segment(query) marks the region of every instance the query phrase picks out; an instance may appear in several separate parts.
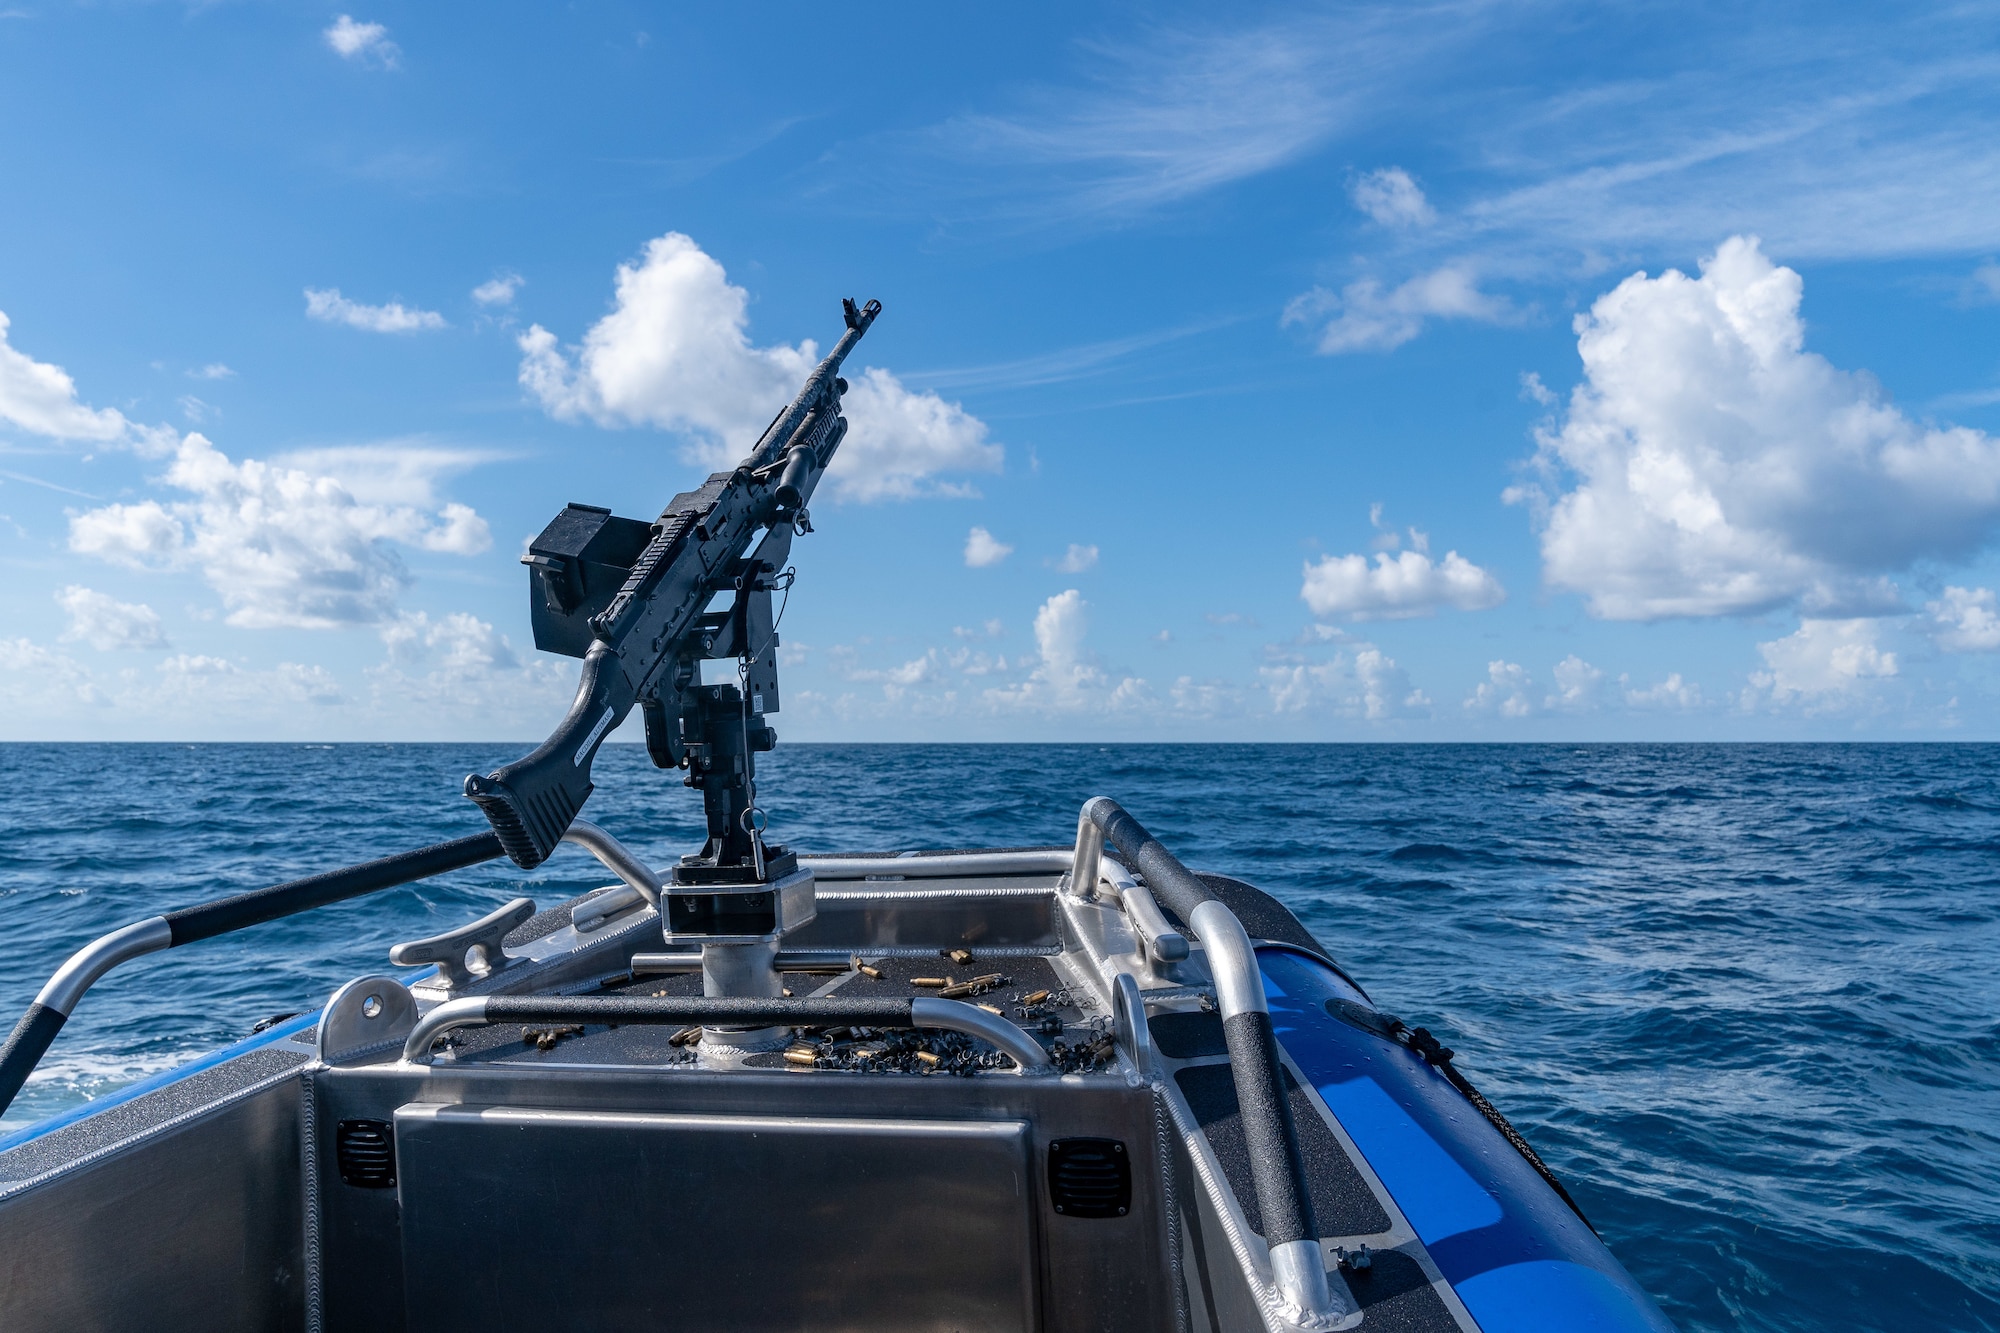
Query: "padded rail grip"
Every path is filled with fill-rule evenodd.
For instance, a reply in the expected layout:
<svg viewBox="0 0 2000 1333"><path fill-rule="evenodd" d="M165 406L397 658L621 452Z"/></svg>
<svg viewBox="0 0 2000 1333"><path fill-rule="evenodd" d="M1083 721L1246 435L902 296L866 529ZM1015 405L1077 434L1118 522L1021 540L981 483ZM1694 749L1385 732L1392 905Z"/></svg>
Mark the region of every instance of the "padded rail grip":
<svg viewBox="0 0 2000 1333"><path fill-rule="evenodd" d="M1281 1080L1279 1056L1253 948L1226 905L1115 800L1099 796L1084 804L1083 813L1143 878L1153 894L1196 932L1205 947L1217 990L1257 1201L1271 1246L1309 1240L1316 1247L1319 1233L1306 1183L1305 1166Z"/></svg>
<svg viewBox="0 0 2000 1333"><path fill-rule="evenodd" d="M237 895L164 914L175 946L202 940L344 900L495 859L503 854L500 838L488 832Z"/></svg>
<svg viewBox="0 0 2000 1333"><path fill-rule="evenodd" d="M107 970L144 953L194 942L497 858L503 853L499 837L488 832L170 912L110 933L77 952L49 982L0 1049L0 1113L5 1111L47 1050L83 993Z"/></svg>
<svg viewBox="0 0 2000 1333"><path fill-rule="evenodd" d="M0 1113L8 1107L66 1022L67 1016L62 1011L37 1002L32 1004L0 1050Z"/></svg>

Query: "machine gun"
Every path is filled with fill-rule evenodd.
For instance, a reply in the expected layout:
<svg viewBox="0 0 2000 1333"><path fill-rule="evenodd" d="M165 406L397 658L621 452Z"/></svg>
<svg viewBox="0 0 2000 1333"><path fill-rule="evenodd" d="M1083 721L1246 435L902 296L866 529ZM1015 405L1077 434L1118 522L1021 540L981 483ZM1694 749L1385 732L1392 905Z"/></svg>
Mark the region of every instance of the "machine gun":
<svg viewBox="0 0 2000 1333"><path fill-rule="evenodd" d="M699 489L676 495L653 525L613 516L607 509L570 504L529 548L531 612L536 648L583 658L580 686L568 713L548 740L524 758L465 781L465 793L481 807L511 860L532 869L551 854L593 789L589 771L602 740L638 705L643 711L647 749L657 767L688 769L687 785L702 790L709 836L704 849L674 869L676 884L763 884L794 871L797 858L780 846L765 847L755 808L754 757L777 742L764 716L779 709L773 593L790 587L789 553L793 536L812 531L807 503L847 431L839 400L848 387L837 371L882 308L846 300L846 332L734 471L713 474ZM710 659L736 659L739 684L701 684L699 664ZM733 591L727 611L710 612L711 601Z"/></svg>

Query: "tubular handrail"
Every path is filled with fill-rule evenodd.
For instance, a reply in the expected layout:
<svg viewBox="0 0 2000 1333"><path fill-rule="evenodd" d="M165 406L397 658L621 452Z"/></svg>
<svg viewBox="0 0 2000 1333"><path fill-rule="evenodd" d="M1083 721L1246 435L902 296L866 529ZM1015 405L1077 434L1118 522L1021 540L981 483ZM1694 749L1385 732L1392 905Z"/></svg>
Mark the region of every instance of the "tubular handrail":
<svg viewBox="0 0 2000 1333"><path fill-rule="evenodd" d="M1018 1027L972 1004L935 998L879 999L726 997L537 996L474 996L441 1004L421 1017L405 1042L404 1060L416 1064L426 1055L437 1038L456 1028L518 1022L823 1026L861 1026L881 1028L922 1028L955 1031L981 1039L1012 1058L1019 1074L1049 1073L1054 1069L1045 1050Z"/></svg>
<svg viewBox="0 0 2000 1333"><path fill-rule="evenodd" d="M217 936L497 858L504 852L496 834L486 832L164 913L109 932L76 952L51 976L0 1049L0 1114L7 1109L89 988L114 967L145 954ZM591 821L574 820L563 838L585 849L657 909L660 877L612 835Z"/></svg>
<svg viewBox="0 0 2000 1333"><path fill-rule="evenodd" d="M661 877L607 831L591 821L579 818L572 821L560 840L577 845L588 851L642 897L651 906L658 910L660 899Z"/></svg>
<svg viewBox="0 0 2000 1333"><path fill-rule="evenodd" d="M111 932L76 952L46 983L0 1050L0 1113L12 1102L89 987L118 964L144 954L202 940L496 858L503 853L497 836L488 832L164 913Z"/></svg>
<svg viewBox="0 0 2000 1333"><path fill-rule="evenodd" d="M1185 923L1204 947L1220 1010L1251 1168L1252 1181L1269 1245L1274 1286L1287 1318L1308 1327L1327 1327L1335 1313L1297 1136L1281 1074L1282 1068L1254 946L1234 913L1115 800L1097 796L1082 806L1070 891L1085 895L1095 887L1104 843L1109 843L1144 880L1153 895Z"/></svg>

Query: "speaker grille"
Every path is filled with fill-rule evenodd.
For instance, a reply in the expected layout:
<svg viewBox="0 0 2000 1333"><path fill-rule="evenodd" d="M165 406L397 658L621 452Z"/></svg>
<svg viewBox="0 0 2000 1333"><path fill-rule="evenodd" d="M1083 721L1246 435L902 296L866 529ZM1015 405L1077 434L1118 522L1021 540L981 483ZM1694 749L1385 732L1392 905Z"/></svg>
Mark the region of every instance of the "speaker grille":
<svg viewBox="0 0 2000 1333"><path fill-rule="evenodd" d="M339 1121L336 1128L336 1155L340 1175L347 1184L363 1188L392 1188L396 1183L393 1128L388 1122L378 1120L348 1119Z"/></svg>
<svg viewBox="0 0 2000 1333"><path fill-rule="evenodd" d="M1127 1215L1131 1202L1132 1181L1129 1157L1124 1144L1118 1140L1097 1138L1070 1138L1050 1142L1048 1164L1050 1197L1055 1212L1071 1218L1109 1218Z"/></svg>

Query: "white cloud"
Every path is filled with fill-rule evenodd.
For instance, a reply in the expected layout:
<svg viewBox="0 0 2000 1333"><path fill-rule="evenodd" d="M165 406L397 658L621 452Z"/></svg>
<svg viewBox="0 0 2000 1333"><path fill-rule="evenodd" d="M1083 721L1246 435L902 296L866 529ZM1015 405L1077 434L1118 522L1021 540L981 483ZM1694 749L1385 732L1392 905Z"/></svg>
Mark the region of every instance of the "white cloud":
<svg viewBox="0 0 2000 1333"><path fill-rule="evenodd" d="M1778 640L1757 645L1770 671L1752 675L1753 685L1766 690L1780 703L1796 697L1854 692L1866 680L1894 677L1899 673L1896 655L1879 648L1880 622L1876 619L1803 619L1797 632Z"/></svg>
<svg viewBox="0 0 2000 1333"><path fill-rule="evenodd" d="M1553 585L1583 593L1594 615L1621 620L1751 613L1794 601L1826 617L1891 612L1900 600L1878 576L1925 557L1958 558L1977 548L2000 517L2000 443L1974 429L1921 427L1884 402L1871 378L1839 371L1803 347L1800 275L1770 263L1752 237L1725 241L1694 280L1677 271L1629 277L1575 322L1587 380L1574 391L1562 427L1540 433L1537 461L1552 485L1573 477L1575 487L1550 501L1538 487L1513 488L1507 498L1537 506L1546 579Z"/></svg>
<svg viewBox="0 0 2000 1333"><path fill-rule="evenodd" d="M1624 693L1625 702L1634 708L1688 711L1702 707L1705 701L1702 690L1698 683L1685 682L1681 674L1675 671L1658 684L1644 689L1628 687Z"/></svg>
<svg viewBox="0 0 2000 1333"><path fill-rule="evenodd" d="M709 467L730 467L751 449L771 417L797 390L818 359L816 342L756 348L747 337L747 292L729 283L722 266L685 235L670 233L649 242L640 261L616 269L616 308L588 330L581 346L565 353L553 333L536 324L520 337L520 382L554 417L585 418L606 426L651 425L693 436L693 458ZM847 370L851 387L843 402L851 427L828 475L835 497L861 501L969 493L965 486L941 480L944 474L1000 471L1005 451L986 440L986 425L934 393L912 393L886 369Z"/></svg>
<svg viewBox="0 0 2000 1333"><path fill-rule="evenodd" d="M1478 685L1462 706L1470 713L1493 714L1508 718L1529 717L1538 711L1533 680L1521 665L1495 659L1488 664L1488 681Z"/></svg>
<svg viewBox="0 0 2000 1333"><path fill-rule="evenodd" d="M1102 681L1102 673L1086 655L1084 642L1088 627L1087 605L1078 590L1070 589L1049 598L1036 614L1034 631L1041 662L1034 677L1048 686L1058 700L1072 700L1086 688Z"/></svg>
<svg viewBox="0 0 2000 1333"><path fill-rule="evenodd" d="M0 705L0 716L10 735L24 734L15 729L30 721L73 714L79 706L90 711L102 708L109 702L96 685L87 669L74 659L41 646L26 638L0 638Z"/></svg>
<svg viewBox="0 0 2000 1333"><path fill-rule="evenodd" d="M185 372L189 378L212 381L224 380L236 377L236 372L225 363L215 362Z"/></svg>
<svg viewBox="0 0 2000 1333"><path fill-rule="evenodd" d="M344 325L366 331L384 333L408 333L446 328L447 323L441 314L392 302L382 305L367 305L345 298L337 288L320 289L306 288L305 293L307 315L317 321Z"/></svg>
<svg viewBox="0 0 2000 1333"><path fill-rule="evenodd" d="M342 14L322 34L328 46L344 59L392 70L398 66L401 53L396 44L388 40L388 29L380 23L358 23L350 15Z"/></svg>
<svg viewBox="0 0 2000 1333"><path fill-rule="evenodd" d="M953 636L961 639L996 638L1002 637L1005 628L999 618L985 620L981 626L976 628L955 625L952 630Z"/></svg>
<svg viewBox="0 0 2000 1333"><path fill-rule="evenodd" d="M471 293L473 300L484 306L506 306L512 304L519 290L524 284L524 278L510 272L497 275L474 288Z"/></svg>
<svg viewBox="0 0 2000 1333"><path fill-rule="evenodd" d="M1000 542L985 527L975 526L970 530L964 549L964 562L970 568L987 568L999 564L1014 550L1013 546Z"/></svg>
<svg viewBox="0 0 2000 1333"><path fill-rule="evenodd" d="M295 450L274 457L273 464L333 479L350 495L362 503L427 508L437 506L437 483L501 456L488 451L447 447L426 442L422 436L404 441ZM484 549L483 541L474 549Z"/></svg>
<svg viewBox="0 0 2000 1333"><path fill-rule="evenodd" d="M1365 174L1356 181L1351 190L1354 205L1380 225L1395 228L1422 227L1436 221L1435 212L1414 179L1402 167L1388 167Z"/></svg>
<svg viewBox="0 0 2000 1333"><path fill-rule="evenodd" d="M1423 692L1412 687L1407 673L1375 646L1363 644L1351 657L1341 652L1328 662L1295 664L1261 668L1260 677L1271 698L1273 711L1282 714L1328 711L1338 715L1377 721L1394 718L1428 716L1431 701Z"/></svg>
<svg viewBox="0 0 2000 1333"><path fill-rule="evenodd" d="M433 512L414 504L364 503L332 476L255 460L234 463L200 434L189 434L181 443L164 480L193 498L164 505L154 500L109 505L71 517L70 549L138 568L198 567L229 610L228 623L251 628L293 627L316 628L381 621L393 613L395 597L409 579L390 542L453 554L473 554L491 545L486 522L464 504L448 503Z"/></svg>
<svg viewBox="0 0 2000 1333"><path fill-rule="evenodd" d="M1070 589L1048 598L1035 616L1034 627L1038 660L1026 679L1017 685L989 688L983 695L989 703L1004 709L1073 712L1089 709L1113 711L1144 706L1149 697L1145 680L1129 676L1113 682L1085 645L1088 628L1088 605L1078 590Z"/></svg>
<svg viewBox="0 0 2000 1333"><path fill-rule="evenodd" d="M1927 603L1926 608L1930 618L1926 628L1940 648L1949 652L1988 652L2000 650L2000 604L1996 604L1996 594L1990 589L1947 586L1940 600Z"/></svg>
<svg viewBox="0 0 2000 1333"><path fill-rule="evenodd" d="M1412 278L1385 292L1378 280L1369 277L1349 284L1338 293L1319 286L1296 298L1286 307L1282 323L1318 328L1317 351L1329 355L1361 351L1389 351L1419 336L1428 319L1463 319L1492 324L1514 323L1522 316L1505 300L1480 291L1471 266L1456 262Z"/></svg>
<svg viewBox="0 0 2000 1333"><path fill-rule="evenodd" d="M70 624L61 636L64 640L85 642L98 649L156 649L169 647L158 613L146 605L121 602L107 594L77 585L68 585L57 592L56 599L68 615Z"/></svg>
<svg viewBox="0 0 2000 1333"><path fill-rule="evenodd" d="M1569 654L1552 669L1558 693L1547 700L1547 707L1568 711L1583 711L1592 709L1596 706L1599 689L1604 678L1604 672L1574 654Z"/></svg>
<svg viewBox="0 0 2000 1333"><path fill-rule="evenodd" d="M184 416L192 424L201 424L212 414L219 415L212 406L194 395L183 395L177 400Z"/></svg>
<svg viewBox="0 0 2000 1333"><path fill-rule="evenodd" d="M1372 565L1365 555L1323 556L1319 561L1306 563L1301 595L1315 615L1390 619L1429 615L1445 604L1464 610L1488 609L1504 600L1505 591L1491 574L1450 550L1441 562L1434 562L1424 550L1407 550L1399 553L1377 552Z"/></svg>
<svg viewBox="0 0 2000 1333"><path fill-rule="evenodd" d="M379 627L390 667L402 668L420 667L436 672L442 681L459 682L517 669L522 663L509 641L490 624L464 612L450 613L435 621L425 612L401 614Z"/></svg>
<svg viewBox="0 0 2000 1333"><path fill-rule="evenodd" d="M37 362L8 343L9 318L0 311L0 419L31 433L64 440L113 441L124 435L129 423L114 409L93 409L78 402L74 380L58 366Z"/></svg>
<svg viewBox="0 0 2000 1333"><path fill-rule="evenodd" d="M1099 559L1099 548L1095 545L1073 544L1069 545L1063 557L1055 563L1055 568L1061 572L1074 574L1086 572L1096 567Z"/></svg>

